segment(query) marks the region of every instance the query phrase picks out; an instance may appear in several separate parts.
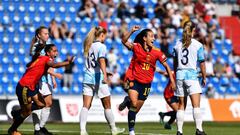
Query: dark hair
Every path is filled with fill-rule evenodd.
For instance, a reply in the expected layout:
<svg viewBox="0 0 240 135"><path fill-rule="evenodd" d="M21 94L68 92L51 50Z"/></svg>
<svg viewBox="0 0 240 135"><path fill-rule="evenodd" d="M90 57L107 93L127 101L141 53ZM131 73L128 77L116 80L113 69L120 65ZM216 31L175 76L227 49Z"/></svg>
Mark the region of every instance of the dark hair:
<svg viewBox="0 0 240 135"><path fill-rule="evenodd" d="M32 57L32 60L25 66L28 67L40 56L42 48L43 49L44 48L45 53L50 52L53 46L56 46L54 44L50 44L46 45L42 44L38 44L36 47L36 49L35 53Z"/></svg>
<svg viewBox="0 0 240 135"><path fill-rule="evenodd" d="M53 44L49 44L47 45L46 45L44 49L45 53L50 52L52 48L52 47L56 46Z"/></svg>
<svg viewBox="0 0 240 135"><path fill-rule="evenodd" d="M36 47L34 55L33 54L32 59L26 66L27 67L28 67L40 56L41 52L41 51L45 46L45 44L40 44L40 43L36 45Z"/></svg>
<svg viewBox="0 0 240 135"><path fill-rule="evenodd" d="M138 43L142 45L144 44L143 36L144 37L146 37L148 33L148 32L152 32L152 30L150 29L145 29L143 30L139 33L137 34L134 40L134 43Z"/></svg>
<svg viewBox="0 0 240 135"><path fill-rule="evenodd" d="M41 31L43 29L48 29L48 28L44 26L42 26L38 27L35 31L35 37L38 37L38 35Z"/></svg>

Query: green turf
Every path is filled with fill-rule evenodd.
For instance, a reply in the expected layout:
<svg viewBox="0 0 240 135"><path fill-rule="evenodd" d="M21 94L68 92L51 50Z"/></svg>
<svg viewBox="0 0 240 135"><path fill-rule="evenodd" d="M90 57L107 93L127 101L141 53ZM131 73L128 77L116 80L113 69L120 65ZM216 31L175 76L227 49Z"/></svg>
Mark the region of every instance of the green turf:
<svg viewBox="0 0 240 135"><path fill-rule="evenodd" d="M209 122L204 122L204 128L207 134L210 135L240 135L240 122L231 123ZM175 135L176 133L176 125L174 124L172 130L166 130L164 129L162 124L158 123L136 123L135 131L137 135ZM79 124L77 123L48 123L46 127L56 135L79 135ZM110 134L108 126L106 123L88 123L87 125L87 129L89 133L89 135L108 135ZM33 135L33 127L31 123L25 123L18 129L25 135ZM194 123L184 123L184 135L194 135L195 131L195 127ZM0 133L1 135L6 134L6 130L11 125L8 123L0 123ZM127 129L127 123L119 123L117 124L119 127L123 127ZM123 133L128 135L128 132Z"/></svg>

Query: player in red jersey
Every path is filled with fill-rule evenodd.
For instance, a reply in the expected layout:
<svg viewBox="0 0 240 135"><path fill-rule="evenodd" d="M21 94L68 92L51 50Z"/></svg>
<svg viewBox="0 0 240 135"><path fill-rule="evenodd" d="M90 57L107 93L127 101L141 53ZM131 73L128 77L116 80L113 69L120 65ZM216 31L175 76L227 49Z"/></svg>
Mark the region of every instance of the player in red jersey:
<svg viewBox="0 0 240 135"><path fill-rule="evenodd" d="M130 99L131 102L128 117L129 134L131 135L135 135L134 128L136 115L141 108L147 98L150 91L151 85L156 67L156 61L160 61L165 68L169 75L171 81L171 85L174 90L175 88L175 82L173 76L172 76L170 68L166 62L166 56L158 49L154 47L153 43L155 39L154 37L154 33L149 29L145 29L140 32L135 38L134 43L130 42L128 42L129 37L136 31L140 29L140 27L138 26L133 26L133 27L130 32L129 32L123 36L122 41L122 42L129 50L133 51L133 59L134 61L132 67L132 73L134 80L132 81L132 85L128 91L128 95Z"/></svg>
<svg viewBox="0 0 240 135"><path fill-rule="evenodd" d="M57 68L65 66L73 62L73 57L68 61L64 62L54 63L53 59L57 54L58 52L56 46L53 44L51 44L45 47L45 51L47 56L39 56L39 53L34 54L36 55L35 59L28 64L28 67L22 77L18 83L16 88L16 92L21 109L20 110L16 110L11 112L12 115L14 120L12 125L11 126L8 130L8 134L11 135L17 133L17 129L30 114L31 114L32 110L39 109L45 107L45 103L43 99L41 99L43 98L38 96L38 88L36 87L40 79L44 73L46 73L49 67ZM31 102L34 101L34 103Z"/></svg>

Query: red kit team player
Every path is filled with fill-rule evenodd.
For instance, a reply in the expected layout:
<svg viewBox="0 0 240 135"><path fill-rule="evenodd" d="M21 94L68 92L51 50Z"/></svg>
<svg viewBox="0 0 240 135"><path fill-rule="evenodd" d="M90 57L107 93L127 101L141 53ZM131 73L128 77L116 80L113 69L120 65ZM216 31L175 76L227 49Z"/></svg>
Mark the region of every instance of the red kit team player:
<svg viewBox="0 0 240 135"><path fill-rule="evenodd" d="M162 122L164 121L164 117L166 116L170 116L170 118L168 122L164 124L164 128L167 129L171 129L171 124L175 121L176 117L176 112L178 108L178 99L175 95L174 97L174 91L171 87L171 82L169 81L165 89L164 90L164 96L165 100L167 103L173 110L168 112L162 113L164 112L159 112L160 120ZM132 73L132 71L133 59L132 59L129 67L125 74L124 80L124 84L123 87L126 93L128 91L129 87L131 87L132 84L133 86L132 82L134 79ZM120 104L118 109L121 111L125 109L127 106L129 109L130 105L130 101L129 96L127 96L123 99L125 100ZM168 77L168 76L167 72L160 70L156 69L156 73L157 72ZM175 75L173 71L172 70L172 74L175 79Z"/></svg>
<svg viewBox="0 0 240 135"><path fill-rule="evenodd" d="M131 135L135 135L134 128L136 115L139 111L143 105L145 100L147 99L149 92L150 94L151 83L153 79L157 61L160 61L165 68L169 74L169 76L171 81L171 85L175 90L175 82L170 69L167 63L166 62L166 56L158 49L154 47L153 43L155 39L154 37L154 33L149 29L145 29L140 32L135 38L134 43L130 42L128 42L129 37L136 31L140 29L140 27L138 26L134 26L129 33L125 34L122 39L122 43L130 50L133 51L133 56L132 69L132 73L134 80L130 82L130 86L128 91L128 95L130 99L131 105L130 103L130 108L128 114L128 120L129 134Z"/></svg>
<svg viewBox="0 0 240 135"><path fill-rule="evenodd" d="M43 74L46 73L49 67L57 68L65 66L73 62L73 57L68 61L64 62L54 63L53 59L57 56L58 52L56 47L53 43L49 45L45 47L46 56L38 56L41 54L37 53L36 53L33 60L28 64L28 68L26 70L24 74L18 83L16 87L16 93L21 109L19 110L12 111L11 113L13 117L13 123L9 129L8 130L8 134L10 135L19 134L21 133L16 130L31 113L32 111L33 110L39 109L45 107L45 103L43 99L42 98L38 96L38 91L36 87ZM38 49L41 50L42 48ZM31 102L34 101L34 103Z"/></svg>

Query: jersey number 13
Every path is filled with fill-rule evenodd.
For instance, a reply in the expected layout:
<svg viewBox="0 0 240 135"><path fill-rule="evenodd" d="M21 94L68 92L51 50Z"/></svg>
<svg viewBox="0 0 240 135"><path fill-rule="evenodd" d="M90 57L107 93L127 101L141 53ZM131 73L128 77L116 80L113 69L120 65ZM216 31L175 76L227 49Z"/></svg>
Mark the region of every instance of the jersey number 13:
<svg viewBox="0 0 240 135"><path fill-rule="evenodd" d="M98 65L97 64L96 58L93 52L87 57L87 65L88 67L86 68L92 68L90 67L94 68Z"/></svg>

